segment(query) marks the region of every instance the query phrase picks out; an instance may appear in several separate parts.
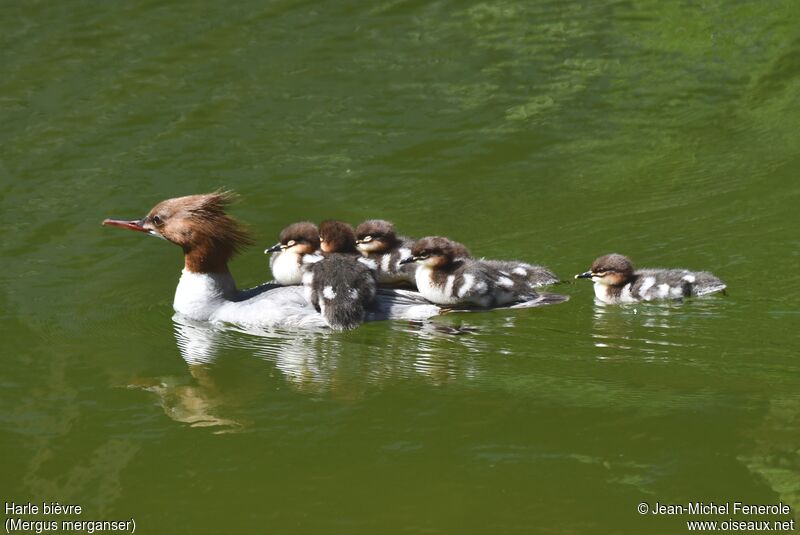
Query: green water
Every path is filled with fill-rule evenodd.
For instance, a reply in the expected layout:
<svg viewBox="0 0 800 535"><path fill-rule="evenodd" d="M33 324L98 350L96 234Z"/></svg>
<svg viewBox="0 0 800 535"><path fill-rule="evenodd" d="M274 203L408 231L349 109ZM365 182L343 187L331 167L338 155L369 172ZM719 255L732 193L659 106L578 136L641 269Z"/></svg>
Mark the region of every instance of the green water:
<svg viewBox="0 0 800 535"><path fill-rule="evenodd" d="M797 518L800 507L800 214L800 4L794 1L622 2L244 2L4 2L0 19L0 142L1 249L0 502L80 504L84 520L135 519L139 533L687 533L686 520L726 520L729 516L641 516L638 503L742 502L790 505L791 514L754 516L762 521ZM729 284L729 295L680 303L599 308L588 283L559 286L570 302L540 309L449 315L422 326L399 322L370 323L348 334L277 333L265 337L173 323L170 302L182 263L179 249L165 242L99 225L104 217L139 218L163 198L213 190L228 187L242 194L234 214L249 224L261 247L273 243L282 225L299 220L387 218L408 235L443 234L463 242L477 255L542 263L569 279L602 253L622 251L643 267L685 267L711 270ZM257 246L238 257L230 267L242 287L269 279L265 257Z"/></svg>

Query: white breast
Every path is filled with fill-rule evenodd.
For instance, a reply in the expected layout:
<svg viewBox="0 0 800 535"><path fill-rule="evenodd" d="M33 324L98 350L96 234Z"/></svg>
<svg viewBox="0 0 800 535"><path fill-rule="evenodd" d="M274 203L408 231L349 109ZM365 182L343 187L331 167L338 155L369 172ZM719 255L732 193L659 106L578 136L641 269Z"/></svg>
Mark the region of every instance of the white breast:
<svg viewBox="0 0 800 535"><path fill-rule="evenodd" d="M233 279L230 273L212 274L191 272L184 269L180 278L173 301L174 310L189 318L200 321L207 321L219 307L236 296L237 290Z"/></svg>
<svg viewBox="0 0 800 535"><path fill-rule="evenodd" d="M453 290L454 276L450 275L443 286L435 285L432 278L433 271L430 267L424 266L420 266L416 272L416 280L418 291L428 300L434 303L446 305L451 304L458 304L459 298L453 295Z"/></svg>
<svg viewBox="0 0 800 535"><path fill-rule="evenodd" d="M293 285L301 283L302 274L300 261L300 257L296 254L289 252L278 253L277 257L271 266L273 277L277 283L284 285Z"/></svg>
<svg viewBox="0 0 800 535"><path fill-rule="evenodd" d="M595 297L602 302L610 304L639 302L638 298L632 295L631 290L631 284L629 283L623 286L623 287L618 297L613 297L608 293L609 287L605 285L595 282L594 285L594 289Z"/></svg>

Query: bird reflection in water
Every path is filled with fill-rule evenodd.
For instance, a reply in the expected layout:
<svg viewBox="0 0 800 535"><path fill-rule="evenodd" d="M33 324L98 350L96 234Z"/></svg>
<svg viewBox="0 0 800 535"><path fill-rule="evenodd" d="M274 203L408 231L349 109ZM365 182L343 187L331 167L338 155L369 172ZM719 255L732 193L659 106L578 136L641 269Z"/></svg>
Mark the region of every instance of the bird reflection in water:
<svg viewBox="0 0 800 535"><path fill-rule="evenodd" d="M451 316L434 321L393 321L387 329L381 325L361 327L362 336L343 335L324 330L294 332L273 330L251 331L229 326L222 328L203 322L197 322L175 314L172 319L178 351L188 367L190 378L162 377L138 380L132 387L141 388L157 395L165 414L175 421L194 427L212 427L215 433L229 433L243 431L251 424L232 414L249 394L248 390L264 392L263 376L254 385L238 384L235 389L219 386L221 375L216 365L221 354L230 351L245 351L272 365L294 391L307 395L326 396L344 403L361 401L368 393L396 381L419 377L430 384L439 385L463 379L473 379L480 374L480 356L492 350L481 338L478 329L459 317Z"/></svg>
<svg viewBox="0 0 800 535"><path fill-rule="evenodd" d="M702 342L702 336L692 336L698 333L698 321L707 311L708 304L669 302L639 303L627 305L608 305L595 300L593 315L593 327L591 335L594 347L599 350L597 358L604 360L635 358L646 360L667 360L674 354L674 348L696 346Z"/></svg>
<svg viewBox="0 0 800 535"><path fill-rule="evenodd" d="M244 428L244 424L239 421L221 416L224 409L220 392L213 375L206 365L212 362L216 358L218 336L214 328L209 325L181 318L176 314L173 318L177 346L189 369L191 380L187 383L186 379L172 376L152 378L140 378L128 386L132 388L139 388L156 394L164 413L174 421L187 424L192 427L203 427L214 428L214 434L238 432Z"/></svg>

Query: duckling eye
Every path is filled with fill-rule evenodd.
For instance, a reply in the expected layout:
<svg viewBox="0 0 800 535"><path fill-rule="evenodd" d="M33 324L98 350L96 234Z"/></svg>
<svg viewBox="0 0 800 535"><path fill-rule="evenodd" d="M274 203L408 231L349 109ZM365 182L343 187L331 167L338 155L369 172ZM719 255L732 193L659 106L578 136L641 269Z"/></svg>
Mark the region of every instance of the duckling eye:
<svg viewBox="0 0 800 535"><path fill-rule="evenodd" d="M320 236L319 239L320 242L324 242L325 241L324 237Z"/></svg>
<svg viewBox="0 0 800 535"><path fill-rule="evenodd" d="M297 244L295 240L291 240L286 243L287 248L288 247L291 247Z"/></svg>
<svg viewBox="0 0 800 535"><path fill-rule="evenodd" d="M374 239L373 238L372 236L366 236L362 238L362 241L366 243L370 242Z"/></svg>
<svg viewBox="0 0 800 535"><path fill-rule="evenodd" d="M156 226L160 226L164 223L163 222L162 218L158 215L154 215L151 219L154 225L155 224Z"/></svg>

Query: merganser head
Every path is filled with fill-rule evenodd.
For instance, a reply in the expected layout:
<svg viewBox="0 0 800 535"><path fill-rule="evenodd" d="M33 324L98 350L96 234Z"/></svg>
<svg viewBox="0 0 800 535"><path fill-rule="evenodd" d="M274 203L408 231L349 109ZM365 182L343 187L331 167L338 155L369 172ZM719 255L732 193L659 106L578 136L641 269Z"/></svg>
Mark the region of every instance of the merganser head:
<svg viewBox="0 0 800 535"><path fill-rule="evenodd" d="M363 253L385 253L397 244L397 239L394 226L391 222L384 220L367 220L358 225L355 231L357 249Z"/></svg>
<svg viewBox="0 0 800 535"><path fill-rule="evenodd" d="M331 220L326 220L321 223L319 229L319 240L321 250L326 253L352 253L357 252L355 234L352 226L341 221Z"/></svg>
<svg viewBox="0 0 800 535"><path fill-rule="evenodd" d="M618 286L623 285L630 280L634 272L633 266L630 260L626 257L620 254L613 253L599 257L593 263L589 271L575 275L575 279L584 278L590 278L593 282L608 286Z"/></svg>
<svg viewBox="0 0 800 535"><path fill-rule="evenodd" d="M401 261L400 263L404 264L412 262L418 262L423 265L435 268L444 267L450 264L457 258L463 258L457 255L464 247L456 242L444 237L435 236L422 238L415 243L411 251L412 256Z"/></svg>
<svg viewBox="0 0 800 535"><path fill-rule="evenodd" d="M300 255L313 253L319 248L319 230L315 224L306 221L291 224L282 230L279 236L279 240L277 244L265 250L264 253L289 252Z"/></svg>
<svg viewBox="0 0 800 535"><path fill-rule="evenodd" d="M129 221L110 219L103 220L103 224L147 233L179 245L184 251L187 270L200 273L223 272L227 271L227 261L242 248L253 243L245 228L237 221L225 213L225 209L236 196L233 192L219 191L212 193L188 196L170 199L160 202L142 219Z"/></svg>

